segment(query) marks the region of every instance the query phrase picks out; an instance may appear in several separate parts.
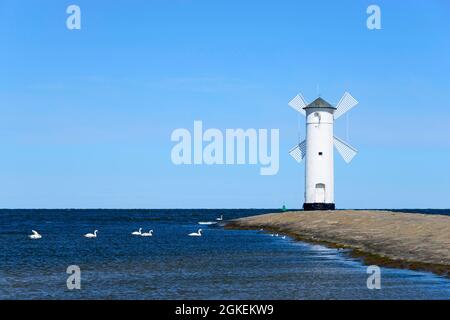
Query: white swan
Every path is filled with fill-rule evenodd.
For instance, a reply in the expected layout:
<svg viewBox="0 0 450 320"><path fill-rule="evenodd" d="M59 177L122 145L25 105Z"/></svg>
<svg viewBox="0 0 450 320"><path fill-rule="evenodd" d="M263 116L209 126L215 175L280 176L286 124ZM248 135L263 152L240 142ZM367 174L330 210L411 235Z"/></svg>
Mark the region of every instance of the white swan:
<svg viewBox="0 0 450 320"><path fill-rule="evenodd" d="M194 237L198 237L202 236L201 231L202 233L202 229L199 229L197 233L194 232L187 235Z"/></svg>
<svg viewBox="0 0 450 320"><path fill-rule="evenodd" d="M84 235L84 237L89 238L96 238L97 236L97 234L98 230L95 230L94 233L88 233Z"/></svg>
<svg viewBox="0 0 450 320"><path fill-rule="evenodd" d="M142 233L141 236L144 237L151 237L153 232L153 230L151 230L147 233Z"/></svg>
<svg viewBox="0 0 450 320"><path fill-rule="evenodd" d="M135 231L130 234L134 235L142 235L142 228L139 228L139 231Z"/></svg>
<svg viewBox="0 0 450 320"><path fill-rule="evenodd" d="M222 221L223 219L223 215L222 215L218 218L215 219L218 221Z"/></svg>
<svg viewBox="0 0 450 320"><path fill-rule="evenodd" d="M40 239L42 238L42 234L41 236L37 231L33 230L32 231L33 234L29 235L29 238L32 239Z"/></svg>

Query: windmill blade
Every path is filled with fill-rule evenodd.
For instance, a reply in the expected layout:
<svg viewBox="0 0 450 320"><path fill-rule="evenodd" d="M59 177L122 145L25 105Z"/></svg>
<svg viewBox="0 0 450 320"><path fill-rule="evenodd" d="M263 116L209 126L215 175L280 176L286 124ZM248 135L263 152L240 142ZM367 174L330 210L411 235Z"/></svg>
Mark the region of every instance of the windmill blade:
<svg viewBox="0 0 450 320"><path fill-rule="evenodd" d="M358 151L353 147L348 144L342 140L334 136L334 145L346 163L350 163Z"/></svg>
<svg viewBox="0 0 450 320"><path fill-rule="evenodd" d="M350 110L358 104L358 102L352 95L347 92L345 92L343 96L339 102L336 107L337 109L334 114L334 119L337 119L344 114Z"/></svg>
<svg viewBox="0 0 450 320"><path fill-rule="evenodd" d="M306 154L306 140L304 140L289 151L289 154L299 163L305 158Z"/></svg>
<svg viewBox="0 0 450 320"><path fill-rule="evenodd" d="M307 106L307 103L302 95L303 94L298 94L287 104L292 108L300 113L305 116L306 114L305 110L303 108Z"/></svg>

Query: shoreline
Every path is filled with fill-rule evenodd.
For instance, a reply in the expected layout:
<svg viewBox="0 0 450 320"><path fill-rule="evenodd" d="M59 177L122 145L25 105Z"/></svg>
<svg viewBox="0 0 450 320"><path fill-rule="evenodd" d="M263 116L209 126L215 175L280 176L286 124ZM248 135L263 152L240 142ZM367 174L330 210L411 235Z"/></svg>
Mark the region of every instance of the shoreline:
<svg viewBox="0 0 450 320"><path fill-rule="evenodd" d="M232 229L239 229L272 231L285 234L298 241L321 244L330 247L337 248L350 249L349 256L361 259L364 264L431 272L446 277L450 277L450 217L446 216L371 210L338 210L336 211L293 211L253 216L232 220L226 223L225 228Z"/></svg>

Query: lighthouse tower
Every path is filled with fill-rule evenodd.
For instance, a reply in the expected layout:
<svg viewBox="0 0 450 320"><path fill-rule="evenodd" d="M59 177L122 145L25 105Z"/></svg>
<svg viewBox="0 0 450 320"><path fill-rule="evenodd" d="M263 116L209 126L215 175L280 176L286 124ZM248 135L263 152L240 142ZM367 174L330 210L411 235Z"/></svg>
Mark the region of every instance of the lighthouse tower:
<svg viewBox="0 0 450 320"><path fill-rule="evenodd" d="M334 157L333 152L335 147L348 164L356 154L357 150L334 135L333 129L335 120L355 106L359 103L348 93L346 92L336 107L319 97L308 105L300 93L288 104L293 108L305 116L306 116L306 139L293 148L289 152L293 158L299 162L306 158L305 173L305 201L303 206L304 210L335 210L334 189Z"/></svg>

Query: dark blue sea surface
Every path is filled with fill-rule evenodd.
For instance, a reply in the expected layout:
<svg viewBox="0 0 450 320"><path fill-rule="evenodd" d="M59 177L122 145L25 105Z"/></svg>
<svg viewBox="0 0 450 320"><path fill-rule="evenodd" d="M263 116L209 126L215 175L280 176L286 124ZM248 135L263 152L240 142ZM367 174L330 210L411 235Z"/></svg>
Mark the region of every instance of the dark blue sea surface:
<svg viewBox="0 0 450 320"><path fill-rule="evenodd" d="M367 267L358 260L350 257L346 251L284 239L259 231L226 230L221 225L199 226L198 221L213 221L222 214L225 220L275 211L269 210L94 210L0 210L0 299L450 299L450 280L430 273L388 268L381 268L381 290L371 290L367 288ZM81 290L69 290L66 285L67 276L66 270L69 265L78 265L81 269ZM146 231L154 229L154 237L131 236L131 232L141 227ZM27 239L33 228L44 236L39 240ZM86 239L82 235L95 230L99 230L97 239ZM186 235L203 228L203 236L194 238Z"/></svg>

